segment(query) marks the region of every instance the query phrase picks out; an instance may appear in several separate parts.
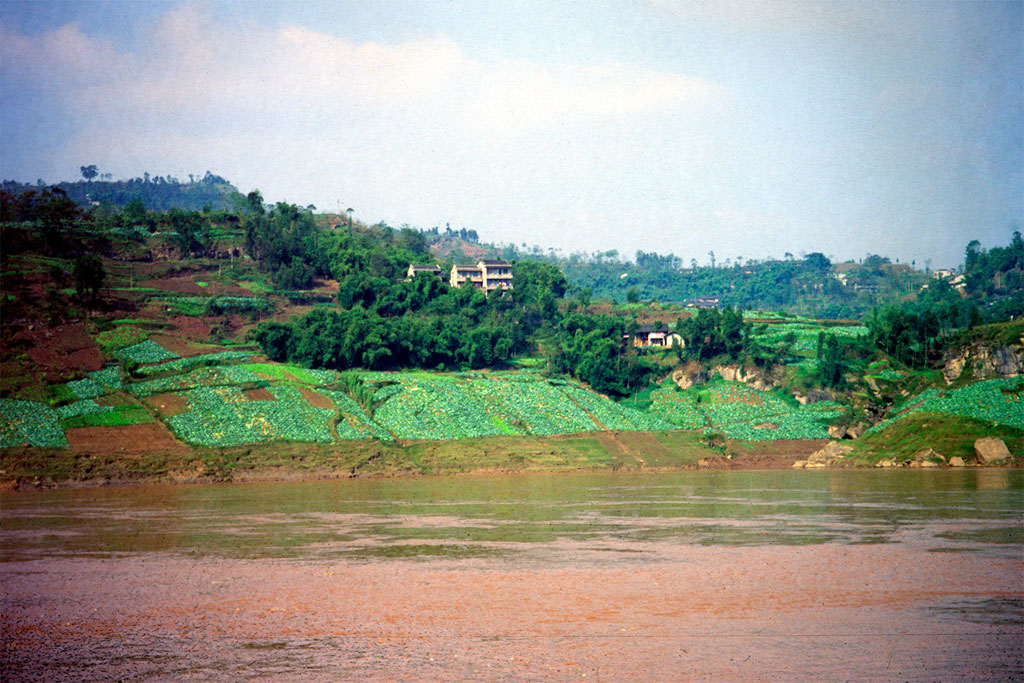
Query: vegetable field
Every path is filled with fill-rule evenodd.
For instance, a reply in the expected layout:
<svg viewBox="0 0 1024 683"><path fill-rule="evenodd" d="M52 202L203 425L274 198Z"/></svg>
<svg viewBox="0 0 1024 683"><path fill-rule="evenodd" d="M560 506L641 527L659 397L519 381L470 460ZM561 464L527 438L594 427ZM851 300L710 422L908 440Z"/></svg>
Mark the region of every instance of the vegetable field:
<svg viewBox="0 0 1024 683"><path fill-rule="evenodd" d="M63 447L69 445L59 422L59 415L56 410L41 402L6 399L0 399L0 448L4 448L28 445L39 447Z"/></svg>
<svg viewBox="0 0 1024 683"><path fill-rule="evenodd" d="M678 391L673 388L662 388L652 393L652 413L682 428L694 430L708 428L724 434L730 438L755 441L828 438L827 424L840 415L840 405L829 401L805 406L794 406L770 393L757 391L738 383L720 383L697 389Z"/></svg>
<svg viewBox="0 0 1024 683"><path fill-rule="evenodd" d="M124 348L114 353L115 357L124 360L129 360L141 364L160 363L164 361L176 359L181 356L168 350L151 340L147 340Z"/></svg>
<svg viewBox="0 0 1024 683"><path fill-rule="evenodd" d="M1024 429L1024 377L1015 377L977 382L968 386L943 392L937 389L930 389L906 401L904 405L918 405L873 427L868 433L874 433L915 412L933 412L971 418L1017 428Z"/></svg>
<svg viewBox="0 0 1024 683"><path fill-rule="evenodd" d="M191 408L188 412L167 419L168 426L186 443L203 446L233 446L268 441L332 442L330 425L335 415L334 411L315 407L309 404L294 387L281 386L269 388L276 401L250 400L239 389L227 387L212 388L204 387L181 392Z"/></svg>

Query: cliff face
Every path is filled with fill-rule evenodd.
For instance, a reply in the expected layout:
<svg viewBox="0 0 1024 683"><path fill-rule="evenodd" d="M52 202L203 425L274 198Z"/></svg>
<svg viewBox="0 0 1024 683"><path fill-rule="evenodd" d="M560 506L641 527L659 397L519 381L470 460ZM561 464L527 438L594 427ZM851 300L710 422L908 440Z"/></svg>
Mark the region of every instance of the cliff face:
<svg viewBox="0 0 1024 683"><path fill-rule="evenodd" d="M1007 345L979 342L957 349L950 349L944 356L943 376L948 384L960 378L965 371L970 373L967 377L977 380L1016 376L1024 372L1024 343Z"/></svg>

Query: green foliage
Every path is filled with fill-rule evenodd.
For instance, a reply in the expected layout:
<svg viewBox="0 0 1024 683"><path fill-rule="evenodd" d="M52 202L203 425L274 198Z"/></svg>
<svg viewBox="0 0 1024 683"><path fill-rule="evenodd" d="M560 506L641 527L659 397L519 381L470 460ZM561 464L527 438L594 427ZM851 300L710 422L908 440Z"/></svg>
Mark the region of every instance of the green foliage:
<svg viewBox="0 0 1024 683"><path fill-rule="evenodd" d="M185 374L166 377L140 382L132 383L128 388L129 392L136 396L143 397L168 392L181 391L200 387L231 386L242 384L257 384L262 380L246 365L222 365L211 367L203 367L197 368Z"/></svg>
<svg viewBox="0 0 1024 683"><path fill-rule="evenodd" d="M106 272L101 259L95 254L90 253L82 256L75 262L73 276L74 276L76 292L80 298L84 298L87 293L90 299L95 301L106 278Z"/></svg>
<svg viewBox="0 0 1024 683"><path fill-rule="evenodd" d="M787 439L815 439L828 437L826 425L841 415L841 405L831 402L824 402L803 406L794 405L771 393L757 391L737 383L721 383L708 385L702 389L680 390L665 388L654 392L651 413L682 428L694 430L710 428L731 438L755 441Z"/></svg>
<svg viewBox="0 0 1024 683"><path fill-rule="evenodd" d="M932 388L906 401L903 405L912 406L909 410L897 407L895 416L872 427L868 433L877 433L912 414L922 412L936 413L964 417L1024 430L1024 400L1021 395L1024 390L1024 377L979 381L968 386L944 391Z"/></svg>
<svg viewBox="0 0 1024 683"><path fill-rule="evenodd" d="M250 359L254 354L250 351L223 351L173 360L157 365L149 365L138 368L136 374L142 376L146 376L164 372L175 373L190 369L197 366L206 365L218 365L226 361Z"/></svg>
<svg viewBox="0 0 1024 683"><path fill-rule="evenodd" d="M6 448L27 445L44 448L49 447L64 447L69 445L59 422L59 415L56 410L43 403L10 399L0 399L0 448Z"/></svg>
<svg viewBox="0 0 1024 683"><path fill-rule="evenodd" d="M131 404L126 404L114 407L100 407L105 409L84 412L78 415L69 416L62 419L62 426L66 429L78 427L112 427L151 423L153 419L142 406Z"/></svg>
<svg viewBox="0 0 1024 683"><path fill-rule="evenodd" d="M122 325L117 325L114 329L105 331L100 333L96 336L96 340L102 350L107 351L112 351L133 345L138 344L147 339L148 334L142 330L136 325L132 324L124 324Z"/></svg>
<svg viewBox="0 0 1024 683"><path fill-rule="evenodd" d="M168 360L180 358L178 354L172 352L159 345L159 344L150 340L147 340L122 349L114 353L114 356L125 361L131 361L138 364L159 363Z"/></svg>
<svg viewBox="0 0 1024 683"><path fill-rule="evenodd" d="M168 426L186 443L203 446L231 446L277 440L327 443L332 441L330 426L335 411L312 407L293 386L270 387L276 401L251 401L237 388L197 388L182 393L191 408L188 412L167 419Z"/></svg>
<svg viewBox="0 0 1024 683"><path fill-rule="evenodd" d="M80 399L87 399L92 398L106 394L108 390L94 379L88 378L69 382L68 381L67 386L76 397Z"/></svg>

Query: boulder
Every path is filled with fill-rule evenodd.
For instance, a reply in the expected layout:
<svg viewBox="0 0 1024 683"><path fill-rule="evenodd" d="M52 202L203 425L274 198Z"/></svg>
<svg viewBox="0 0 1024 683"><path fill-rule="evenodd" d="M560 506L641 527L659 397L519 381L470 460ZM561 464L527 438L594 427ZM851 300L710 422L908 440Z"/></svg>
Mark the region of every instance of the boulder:
<svg viewBox="0 0 1024 683"><path fill-rule="evenodd" d="M1001 439L993 437L986 437L974 441L975 453L978 459L981 464L992 464L998 462L1005 461L1010 459L1010 454L1008 448Z"/></svg>
<svg viewBox="0 0 1024 683"><path fill-rule="evenodd" d="M824 447L810 456L807 461L806 468L830 466L837 464L847 456L853 449L852 445L843 444L833 441Z"/></svg>
<svg viewBox="0 0 1024 683"><path fill-rule="evenodd" d="M795 461L792 466L792 468L797 469L804 469L807 463L805 460L798 460L800 461Z"/></svg>
<svg viewBox="0 0 1024 683"><path fill-rule="evenodd" d="M928 449L917 452L914 457L915 460L922 463L936 459L940 460L941 462L945 462L945 456L930 448Z"/></svg>
<svg viewBox="0 0 1024 683"><path fill-rule="evenodd" d="M846 437L847 431L847 426L828 426L828 433L831 438L838 439L842 439Z"/></svg>
<svg viewBox="0 0 1024 683"><path fill-rule="evenodd" d="M965 462L962 457L956 456L951 456L948 461L948 465L952 467L962 467L967 466Z"/></svg>
<svg viewBox="0 0 1024 683"><path fill-rule="evenodd" d="M879 461L875 464L875 467L888 468L895 467L899 466L895 459L891 458L887 458Z"/></svg>
<svg viewBox="0 0 1024 683"><path fill-rule="evenodd" d="M861 437L865 431L863 427L859 426L854 426L848 427L846 431L845 438L852 439L856 439Z"/></svg>

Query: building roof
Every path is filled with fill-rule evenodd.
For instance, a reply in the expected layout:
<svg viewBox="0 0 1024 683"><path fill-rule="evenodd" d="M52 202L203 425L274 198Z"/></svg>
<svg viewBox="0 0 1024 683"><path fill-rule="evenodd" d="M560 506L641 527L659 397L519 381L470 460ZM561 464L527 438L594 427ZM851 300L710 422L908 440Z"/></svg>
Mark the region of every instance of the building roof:
<svg viewBox="0 0 1024 683"><path fill-rule="evenodd" d="M441 268L437 265L423 265L411 264L410 267L413 271L421 271L440 272Z"/></svg>
<svg viewBox="0 0 1024 683"><path fill-rule="evenodd" d="M504 260L495 260L481 259L478 263L489 267L492 266L504 266L509 267L512 265L510 263Z"/></svg>
<svg viewBox="0 0 1024 683"><path fill-rule="evenodd" d="M666 324L663 323L659 325L649 324L640 325L636 330L637 334L666 333L668 332L668 328Z"/></svg>

